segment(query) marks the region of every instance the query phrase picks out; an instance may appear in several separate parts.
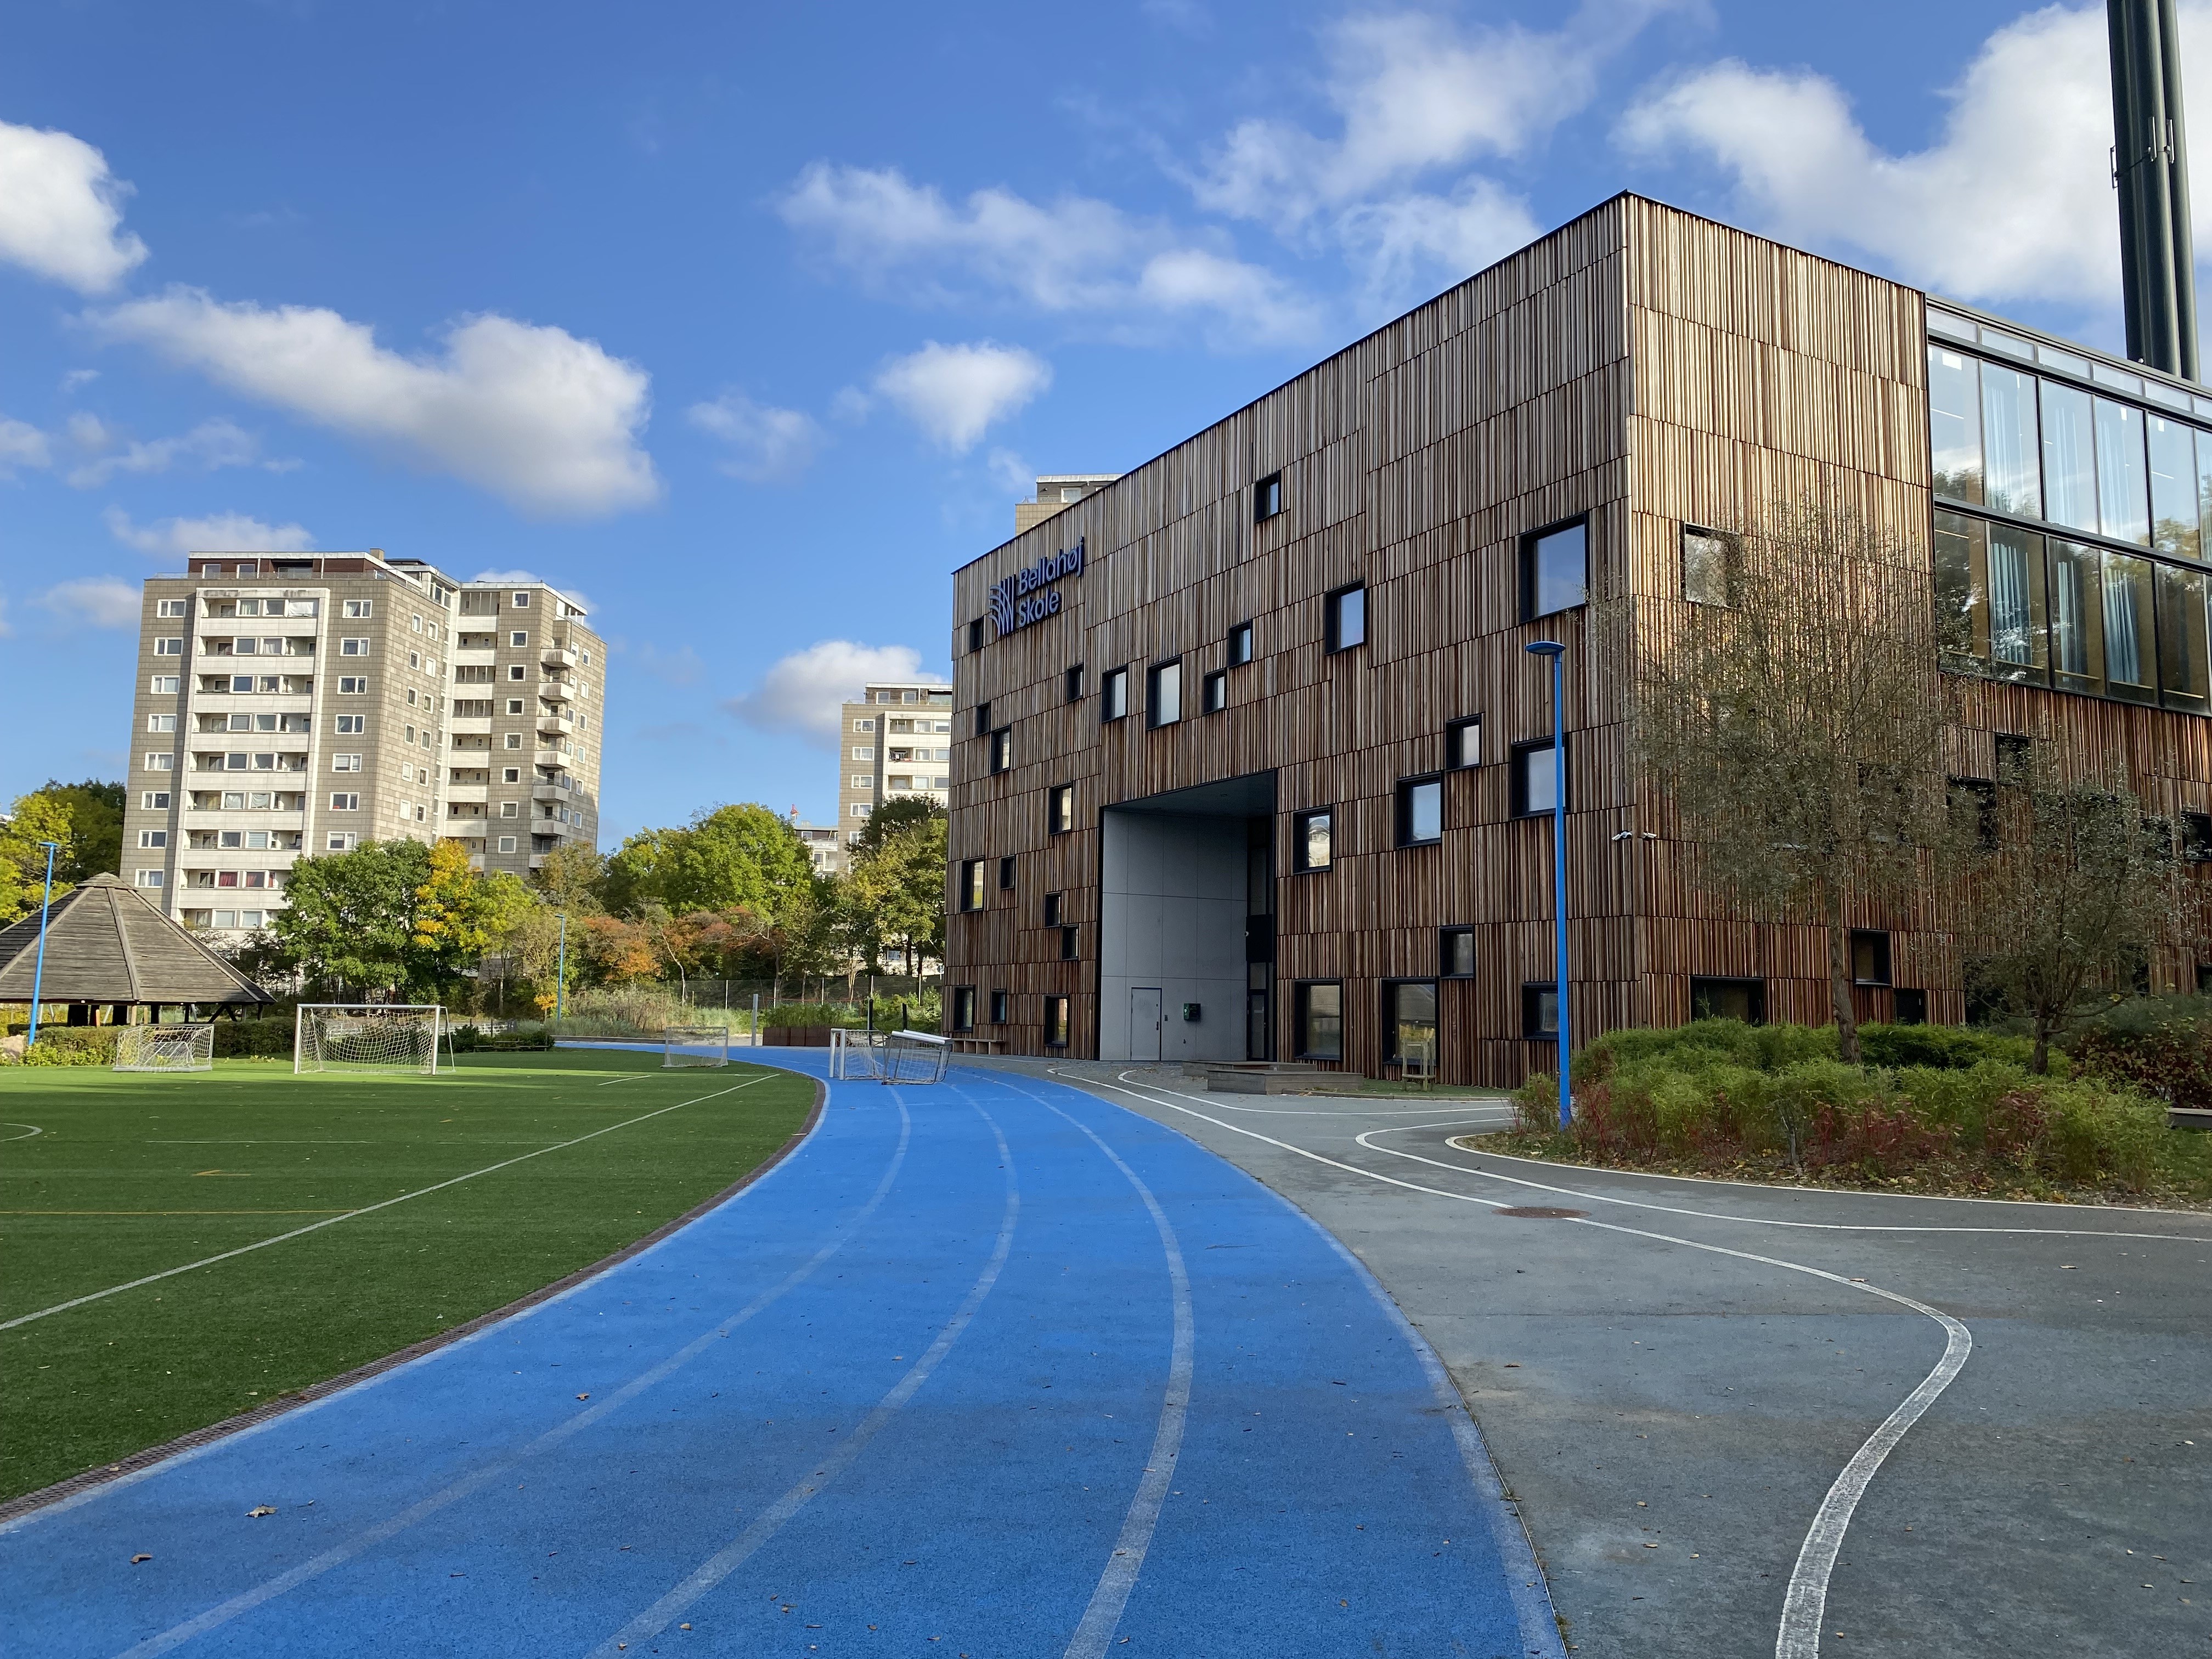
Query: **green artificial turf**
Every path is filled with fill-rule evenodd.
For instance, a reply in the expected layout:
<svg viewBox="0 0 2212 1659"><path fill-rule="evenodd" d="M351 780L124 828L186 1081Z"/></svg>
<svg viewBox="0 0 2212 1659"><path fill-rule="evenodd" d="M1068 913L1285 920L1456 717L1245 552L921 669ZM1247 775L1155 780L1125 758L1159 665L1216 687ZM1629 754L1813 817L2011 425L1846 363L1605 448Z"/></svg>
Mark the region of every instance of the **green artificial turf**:
<svg viewBox="0 0 2212 1659"><path fill-rule="evenodd" d="M458 1073L437 1077L305 1076L268 1062L218 1061L212 1073L157 1075L23 1068L0 1073L0 1321L16 1317L607 1128L594 1138L289 1240L0 1331L0 1498L35 1489L359 1366L495 1309L617 1250L752 1171L805 1121L815 1086L805 1078L746 1066L664 1071L653 1054L567 1049L547 1054L466 1054Z"/></svg>

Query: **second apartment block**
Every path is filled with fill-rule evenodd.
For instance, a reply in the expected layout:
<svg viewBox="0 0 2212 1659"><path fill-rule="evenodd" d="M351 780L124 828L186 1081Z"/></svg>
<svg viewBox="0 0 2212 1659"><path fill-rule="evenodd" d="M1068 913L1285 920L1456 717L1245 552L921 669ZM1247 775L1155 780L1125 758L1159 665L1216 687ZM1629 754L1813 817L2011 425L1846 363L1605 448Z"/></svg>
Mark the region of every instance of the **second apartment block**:
<svg viewBox="0 0 2212 1659"><path fill-rule="evenodd" d="M949 799L951 735L951 689L940 683L882 683L866 685L862 700L841 706L838 821L848 846L880 802L905 796L924 795L944 807Z"/></svg>

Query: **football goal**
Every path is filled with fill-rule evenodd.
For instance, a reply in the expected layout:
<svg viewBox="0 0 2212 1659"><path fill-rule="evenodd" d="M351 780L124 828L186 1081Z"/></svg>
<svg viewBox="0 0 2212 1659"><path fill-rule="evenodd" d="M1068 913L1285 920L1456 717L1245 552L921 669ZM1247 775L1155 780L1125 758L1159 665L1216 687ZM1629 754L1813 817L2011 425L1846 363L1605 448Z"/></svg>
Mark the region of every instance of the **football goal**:
<svg viewBox="0 0 2212 1659"><path fill-rule="evenodd" d="M200 1022L162 1024L133 1024L117 1027L116 1056L112 1070L118 1072L191 1072L212 1070L213 1024Z"/></svg>
<svg viewBox="0 0 2212 1659"><path fill-rule="evenodd" d="M870 1079L887 1084L939 1083L945 1077L951 1047L949 1040L940 1036L905 1030L889 1032L852 1031L840 1028L832 1030L830 1071L833 1079L850 1080Z"/></svg>
<svg viewBox="0 0 2212 1659"><path fill-rule="evenodd" d="M436 1073L440 1040L447 1034L441 1005L368 1004L365 1005L300 1005L295 1019L295 1073L368 1072Z"/></svg>
<svg viewBox="0 0 2212 1659"><path fill-rule="evenodd" d="M664 1030L664 1068L679 1067L721 1066L729 1064L730 1033L729 1026L671 1026Z"/></svg>

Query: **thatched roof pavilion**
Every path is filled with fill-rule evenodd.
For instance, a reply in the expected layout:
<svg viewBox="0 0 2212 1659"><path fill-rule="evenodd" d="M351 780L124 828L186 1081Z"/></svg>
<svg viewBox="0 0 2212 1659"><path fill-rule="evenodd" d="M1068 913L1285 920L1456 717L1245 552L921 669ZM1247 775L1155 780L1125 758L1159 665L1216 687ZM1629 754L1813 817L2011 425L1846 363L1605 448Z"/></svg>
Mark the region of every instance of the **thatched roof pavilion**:
<svg viewBox="0 0 2212 1659"><path fill-rule="evenodd" d="M100 872L54 901L47 923L41 1005L70 1004L70 1024L92 1024L97 1006L109 1005L117 1021L127 1020L131 1006L265 1005L274 999L117 876ZM0 1003L29 1003L33 992L41 918L35 909L0 933Z"/></svg>

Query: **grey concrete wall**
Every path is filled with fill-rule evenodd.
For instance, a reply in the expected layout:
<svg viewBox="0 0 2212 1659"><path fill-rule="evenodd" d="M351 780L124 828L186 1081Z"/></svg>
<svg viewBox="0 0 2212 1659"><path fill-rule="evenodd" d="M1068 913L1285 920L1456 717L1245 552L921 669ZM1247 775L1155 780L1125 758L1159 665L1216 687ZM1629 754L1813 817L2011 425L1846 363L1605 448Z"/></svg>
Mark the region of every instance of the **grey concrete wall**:
<svg viewBox="0 0 2212 1659"><path fill-rule="evenodd" d="M1099 1057L1103 1060L1132 1059L1131 989L1158 987L1164 1004L1160 1058L1165 1061L1243 1059L1246 829L1242 818L1108 811L1103 815ZM1183 1003L1199 1003L1201 1018L1188 1024L1180 1016Z"/></svg>

